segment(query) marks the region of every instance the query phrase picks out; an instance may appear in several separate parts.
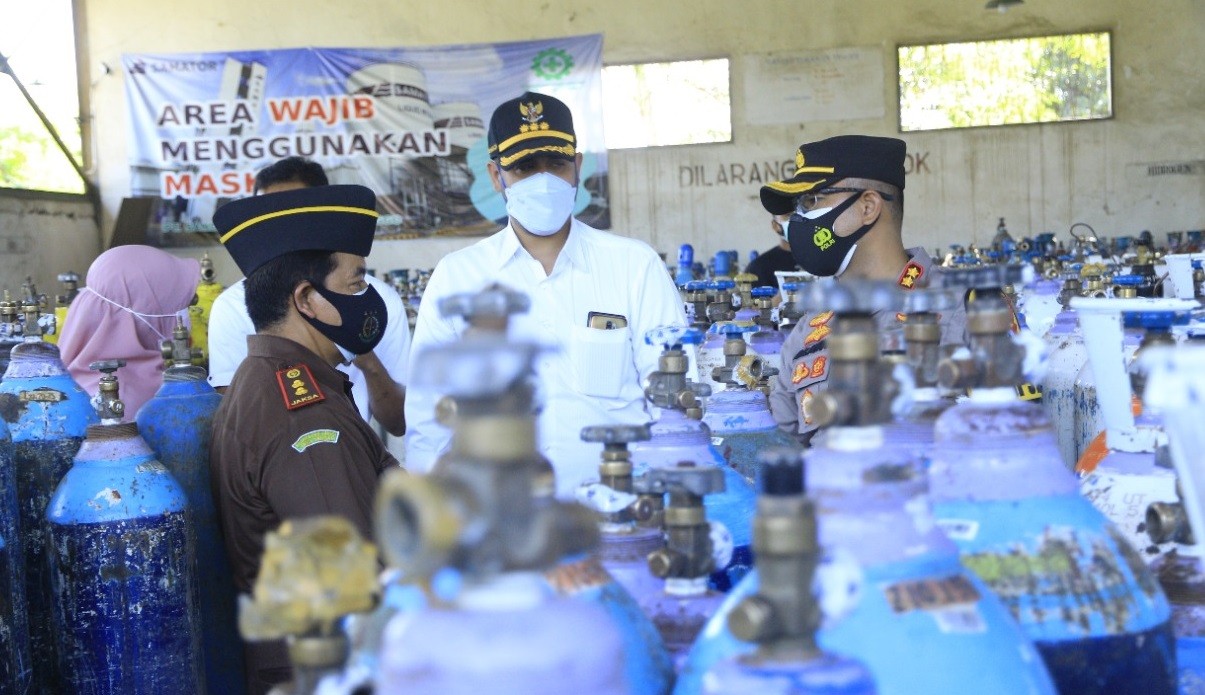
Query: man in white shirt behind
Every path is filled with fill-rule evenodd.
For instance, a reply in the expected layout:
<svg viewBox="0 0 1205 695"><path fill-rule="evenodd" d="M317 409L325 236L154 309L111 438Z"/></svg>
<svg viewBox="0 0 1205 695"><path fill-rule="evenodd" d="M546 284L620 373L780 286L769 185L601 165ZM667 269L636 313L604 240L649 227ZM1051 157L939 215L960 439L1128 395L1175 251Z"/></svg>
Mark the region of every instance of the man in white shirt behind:
<svg viewBox="0 0 1205 695"><path fill-rule="evenodd" d="M571 113L564 103L548 95L528 92L499 106L493 113L488 131L489 171L494 187L505 196L510 224L503 230L473 245L445 256L434 269L421 302L411 350L410 375L423 369L422 353L429 348L458 340L466 327L463 320L440 317L438 300L451 295L477 291L496 282L529 295L531 309L510 319L510 336L515 340L536 342L553 348L537 360L539 415L537 431L540 452L551 461L556 472L558 497L570 497L579 483L596 478L600 447L580 441L580 429L591 424L644 423L651 419L643 393L644 380L656 367L661 348L644 344L645 332L660 325L686 324L682 301L660 257L644 242L596 230L572 217L583 157L577 151ZM442 395L434 389L410 387L406 401L406 469L427 473L450 443L451 431L435 421L435 405Z"/></svg>
<svg viewBox="0 0 1205 695"><path fill-rule="evenodd" d="M375 288L385 301L387 318L385 334L374 350L336 367L347 375L352 384L352 397L361 415L367 421L374 417L389 434L400 437L406 432L404 407L406 367L409 356L409 325L404 306L398 294L383 281L367 275L366 282ZM247 354L247 336L256 332L245 305L244 280L239 280L221 293L214 302L209 318L209 384L223 392ZM255 194L279 192L293 189L329 185L321 164L299 157L288 157L258 171L255 181Z"/></svg>

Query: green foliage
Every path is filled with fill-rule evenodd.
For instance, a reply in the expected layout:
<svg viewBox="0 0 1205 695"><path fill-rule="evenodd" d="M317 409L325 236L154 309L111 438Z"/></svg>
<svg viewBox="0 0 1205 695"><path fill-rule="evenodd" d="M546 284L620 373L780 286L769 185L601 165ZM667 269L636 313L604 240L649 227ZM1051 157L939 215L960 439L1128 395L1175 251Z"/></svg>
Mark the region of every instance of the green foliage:
<svg viewBox="0 0 1205 695"><path fill-rule="evenodd" d="M42 129L33 129L19 125L0 125L0 187L75 193L84 193L84 185L74 168L47 132ZM80 154L77 150L74 154L79 162Z"/></svg>
<svg viewBox="0 0 1205 695"><path fill-rule="evenodd" d="M1111 99L1109 75L1109 35L1104 33L1007 40L899 47L899 65L901 129L906 131L1041 122L1111 116Z"/></svg>

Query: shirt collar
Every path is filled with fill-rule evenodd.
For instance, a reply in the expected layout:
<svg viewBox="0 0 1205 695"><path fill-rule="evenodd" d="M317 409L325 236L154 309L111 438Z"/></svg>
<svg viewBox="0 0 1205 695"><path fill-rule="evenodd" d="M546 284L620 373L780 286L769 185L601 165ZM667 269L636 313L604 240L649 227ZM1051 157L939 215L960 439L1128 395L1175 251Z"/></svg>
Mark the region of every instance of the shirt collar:
<svg viewBox="0 0 1205 695"><path fill-rule="evenodd" d="M330 365L318 355L302 345L292 340L278 336L263 334L253 334L248 337L248 356L263 357L278 361L282 368L303 363L308 366L316 381L324 386L342 389L348 380L345 374Z"/></svg>
<svg viewBox="0 0 1205 695"><path fill-rule="evenodd" d="M579 268L584 267L585 257L582 240L582 236L589 232L589 228L574 217L571 220L570 231L565 244L558 256L557 264L562 263L562 259ZM500 233L497 257L497 268L502 269L520 253L526 253L519 241L515 230L509 223L506 228Z"/></svg>

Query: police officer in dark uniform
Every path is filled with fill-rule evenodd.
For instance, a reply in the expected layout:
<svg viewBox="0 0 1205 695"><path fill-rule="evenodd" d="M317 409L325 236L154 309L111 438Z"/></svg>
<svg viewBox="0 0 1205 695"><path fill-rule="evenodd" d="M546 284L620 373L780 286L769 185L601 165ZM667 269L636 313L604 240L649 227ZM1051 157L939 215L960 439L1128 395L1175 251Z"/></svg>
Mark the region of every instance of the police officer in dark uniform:
<svg viewBox="0 0 1205 695"><path fill-rule="evenodd" d="M817 276L895 281L904 291L928 286L934 273L933 261L921 247L905 248L902 238L905 142L894 138L847 135L801 145L796 154L796 175L761 187L760 196L764 208L773 215L790 215L786 233L792 254L801 269ZM815 432L808 408L814 396L828 386L828 351L825 341L834 313L821 307L810 307L784 342L779 373L772 385L769 404L779 426L807 442ZM942 344L965 344L965 308L942 314ZM881 329L902 319L902 315L876 315Z"/></svg>
<svg viewBox="0 0 1205 695"><path fill-rule="evenodd" d="M351 383L335 366L373 349L383 334L387 318L383 298L365 282L365 259L371 248L376 224L375 193L363 186L325 186L285 191L233 201L217 210L213 220L228 251L246 277L245 302L257 333L248 337L248 356L237 369L215 417L212 440L211 477L217 509L237 591L249 594L259 570L265 535L286 519L328 514L346 517L366 538L372 538L372 507L380 473L397 463L359 413L351 397ZM247 644L248 692L262 693L291 676L283 642Z"/></svg>

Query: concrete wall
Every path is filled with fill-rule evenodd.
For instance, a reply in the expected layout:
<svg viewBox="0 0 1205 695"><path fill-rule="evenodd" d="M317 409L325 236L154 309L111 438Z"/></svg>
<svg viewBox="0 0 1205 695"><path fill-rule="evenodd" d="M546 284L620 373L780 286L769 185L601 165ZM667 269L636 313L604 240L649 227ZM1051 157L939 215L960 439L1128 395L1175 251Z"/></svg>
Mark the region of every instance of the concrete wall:
<svg viewBox="0 0 1205 695"><path fill-rule="evenodd" d="M1205 228L1205 95L1199 72L1205 61L1205 3L1195 0L1030 0L1004 14L983 10L981 0L938 0L811 2L796 0L593 1L573 0L504 5L455 0L438 3L381 2L351 6L312 0L249 3L224 0L184 5L146 0L78 0L86 17L85 56L95 139L95 173L104 197L107 230L128 185L123 75L100 76L100 65L119 66L122 52L171 52L318 46L403 46L503 41L602 32L606 63L619 63L726 56L732 59L733 141L725 144L614 151L610 156L614 230L648 241L672 257L677 244L690 240L699 252L767 247L773 243L754 183L718 183L716 173L733 165L790 160L799 142L850 132L897 136L895 47L902 43L999 38L1106 29L1113 31L1115 118L1106 121L935 132L904 135L917 166L908 179L906 241L931 247L990 240L1000 216L1006 217L1013 234L1052 231L1065 238L1072 222L1087 222L1105 237L1151 229L1161 240L1165 231ZM882 56L884 117L865 120L809 122L801 125L750 126L743 97L746 76L756 55L847 47L879 48ZM431 266L447 251L472 240L422 240L380 242L369 264L379 268ZM1152 175L1149 165L1192 162L1194 174ZM233 267L219 258L219 279L233 278ZM682 171L710 171L710 186Z"/></svg>
<svg viewBox="0 0 1205 695"><path fill-rule="evenodd" d="M83 279L91 262L100 252L100 239L92 206L81 196L0 189L0 293L7 288L16 299L27 276L32 278L39 292L53 297L61 290L56 279L59 273L74 270Z"/></svg>

